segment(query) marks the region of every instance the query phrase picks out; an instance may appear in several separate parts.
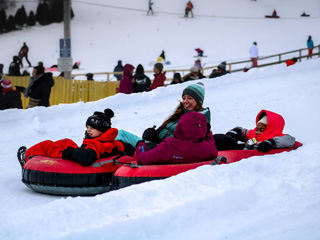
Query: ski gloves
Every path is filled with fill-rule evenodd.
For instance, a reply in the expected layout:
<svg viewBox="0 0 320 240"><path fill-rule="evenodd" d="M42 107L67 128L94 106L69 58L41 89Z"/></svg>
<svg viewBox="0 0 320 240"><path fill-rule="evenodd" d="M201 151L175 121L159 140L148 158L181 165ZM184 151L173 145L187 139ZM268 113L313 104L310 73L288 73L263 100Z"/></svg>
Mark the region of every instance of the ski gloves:
<svg viewBox="0 0 320 240"><path fill-rule="evenodd" d="M273 147L275 147L275 142L273 139L269 139L262 142L258 142L258 144L254 138L255 141L252 140L254 139L249 139L246 144L245 147L245 149L256 149L261 152L267 152ZM225 134L228 135L237 141L241 141L244 136L243 128L237 127L230 130Z"/></svg>
<svg viewBox="0 0 320 240"><path fill-rule="evenodd" d="M228 135L238 141L239 140L240 140L243 134L242 128L238 127L234 128L230 130L225 134Z"/></svg>
<svg viewBox="0 0 320 240"><path fill-rule="evenodd" d="M159 127L158 129L154 129L156 128L155 124L152 128L149 128L145 130L142 136L142 139L148 141L158 143L160 142L160 139L158 137L159 133L163 130L164 127Z"/></svg>
<svg viewBox="0 0 320 240"><path fill-rule="evenodd" d="M257 150L263 152L267 152L273 147L275 147L275 141L273 139L269 139L267 140L266 140L262 142L258 143Z"/></svg>

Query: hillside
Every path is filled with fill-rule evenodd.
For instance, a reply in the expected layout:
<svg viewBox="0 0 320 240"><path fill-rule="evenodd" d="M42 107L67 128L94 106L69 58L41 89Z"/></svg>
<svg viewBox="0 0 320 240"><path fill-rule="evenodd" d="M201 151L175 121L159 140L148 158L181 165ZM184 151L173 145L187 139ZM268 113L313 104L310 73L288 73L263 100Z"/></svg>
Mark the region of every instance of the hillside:
<svg viewBox="0 0 320 240"><path fill-rule="evenodd" d="M137 66L140 62L148 71L153 68L148 64L158 57L162 50L166 51L167 58L173 64L166 68L189 68L194 62L195 48L199 47L203 49L208 57L202 61L206 66L214 65L226 60L241 60L248 59L248 51L253 41L258 42L260 55L264 56L306 47L307 36L312 35L315 45L319 44L320 34L314 26L320 25L320 2L316 0L301 1L297 0L292 1L284 0L280 3L275 0L270 1L264 0L253 1L245 0L229 0L227 3L221 0L199 0L194 3L194 19L186 19L182 17L185 3L164 0L154 3L155 16L146 16L147 1L138 0L117 2L96 0L89 3L84 1L71 1L75 16L71 23L72 47L72 54L74 61L81 61L85 72L95 72L112 71L118 60ZM0 62L4 63L6 72L13 55L17 53L23 42L27 42L30 48L29 59L33 65L42 60L47 67L56 64L59 56L59 39L63 37L63 23L46 26L39 26L7 34L1 34L1 42L3 46L8 46L0 58ZM264 15L270 14L275 7L281 19L265 19ZM37 8L32 2L26 1L24 4L27 11ZM311 14L311 18L301 18L300 14L304 11Z"/></svg>
<svg viewBox="0 0 320 240"><path fill-rule="evenodd" d="M39 194L27 188L21 181L21 169L16 157L17 149L21 146L30 147L41 141L69 138L81 145L87 118L95 111L111 108L116 113L111 123L113 127L126 130L140 136L146 128L160 124L172 113L179 102L182 92L191 82L158 88L153 91L129 95L119 94L94 102L56 105L48 108L40 107L25 110L11 109L0 112L0 157L0 239L12 240L57 239L79 240L84 239L129 239L150 240L170 239L287 240L297 239L320 240L320 195L319 191L320 153L319 135L317 129L320 112L318 105L320 101L320 59L316 58L287 67L283 64L231 74L215 79L202 79L205 89L204 107L210 107L212 133L223 133L236 126L254 128L256 114L263 108L283 115L286 123L284 131L295 137L304 146L294 151L268 156L254 157L232 164L217 166L204 166L164 180L154 181L90 197L64 197ZM146 1L94 1L92 6L79 1L72 1L76 16L73 22L73 38L77 39L72 46L74 58L81 60L85 71L103 71L112 68L119 58L132 64L147 63L165 49L173 66L188 66L193 63L194 46L203 45L209 56L206 61L218 62L225 59L245 59L253 39L257 41L263 55L304 47L307 36L312 35L317 45L320 34L314 26L319 26L319 2L309 0L302 3L298 0L290 1L237 0L221 1L198 0L195 6L214 1L211 11L207 6L201 13L196 6L195 13L205 15L212 13L225 17L184 19L164 12L177 12L185 5L165 0L155 2L154 9L159 6L159 13L153 17L146 17L144 12L100 6L109 4L127 8L146 9ZM1 57L10 58L25 40L31 47L30 60L41 59L49 66L58 55L58 38L62 37L62 24L56 24L48 27L37 27L1 36L1 43L6 44ZM279 21L271 21L260 17L271 12L274 5L283 19ZM295 16L304 10L315 17L306 20ZM217 26L223 26L219 33L213 33ZM202 33L195 34L191 30L196 29ZM254 18L245 18L250 12ZM94 22L104 19L103 23Z"/></svg>

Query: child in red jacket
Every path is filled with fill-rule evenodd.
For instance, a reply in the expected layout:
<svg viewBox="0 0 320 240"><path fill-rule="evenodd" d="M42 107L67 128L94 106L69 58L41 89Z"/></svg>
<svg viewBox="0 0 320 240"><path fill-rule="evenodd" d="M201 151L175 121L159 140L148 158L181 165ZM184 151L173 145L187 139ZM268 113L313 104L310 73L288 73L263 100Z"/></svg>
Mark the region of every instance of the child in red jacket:
<svg viewBox="0 0 320 240"><path fill-rule="evenodd" d="M24 146L19 148L18 153L18 159L22 167L31 158L36 155L45 156L53 158L59 158L72 160L84 166L89 166L96 160L100 158L116 155L124 155L127 150L129 155L134 155L134 149L130 149L130 145L116 140L115 139L118 133L117 128L111 128L111 119L114 115L114 112L110 109L105 109L104 112L94 112L94 114L87 119L86 126L85 137L81 146L79 147L72 140L67 138L53 142L49 140L44 141L37 144L28 149Z"/></svg>
<svg viewBox="0 0 320 240"><path fill-rule="evenodd" d="M282 116L276 113L269 111L265 110L261 110L258 114L256 118L256 128L249 130L245 128L239 127L234 128L226 133L226 135L222 134L215 134L214 137L218 151L222 150L245 149L243 150L256 149L262 152L268 152L272 148L289 148L294 146L295 142L295 138L288 134L284 134L283 131L285 124L285 122ZM239 144L238 141L243 142L243 144Z"/></svg>
<svg viewBox="0 0 320 240"><path fill-rule="evenodd" d="M154 75L155 78L154 79L152 84L150 88L150 91L156 89L158 87L164 86L164 81L165 83L166 78L165 76L166 72L162 72L163 68L163 67L162 63L156 63L153 70L155 74Z"/></svg>

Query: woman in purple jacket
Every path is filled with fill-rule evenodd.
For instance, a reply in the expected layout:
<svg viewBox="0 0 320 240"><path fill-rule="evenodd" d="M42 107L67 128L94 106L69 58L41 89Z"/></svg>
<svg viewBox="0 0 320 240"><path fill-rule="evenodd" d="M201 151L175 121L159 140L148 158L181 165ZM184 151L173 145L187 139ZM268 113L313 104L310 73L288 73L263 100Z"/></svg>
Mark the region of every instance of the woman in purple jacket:
<svg viewBox="0 0 320 240"><path fill-rule="evenodd" d="M156 147L148 151L146 143L142 141L137 145L136 152L136 157L138 164L143 164L176 163L191 163L204 161L216 158L218 153L215 144L211 131L207 127L207 118L201 113L193 111L185 114L181 117L174 132L172 137L167 138Z"/></svg>
<svg viewBox="0 0 320 240"><path fill-rule="evenodd" d="M132 73L134 69L134 67L130 64L126 64L123 69L123 75L120 81L119 88L119 93L122 93L129 94L133 93L133 85L132 81L133 77Z"/></svg>

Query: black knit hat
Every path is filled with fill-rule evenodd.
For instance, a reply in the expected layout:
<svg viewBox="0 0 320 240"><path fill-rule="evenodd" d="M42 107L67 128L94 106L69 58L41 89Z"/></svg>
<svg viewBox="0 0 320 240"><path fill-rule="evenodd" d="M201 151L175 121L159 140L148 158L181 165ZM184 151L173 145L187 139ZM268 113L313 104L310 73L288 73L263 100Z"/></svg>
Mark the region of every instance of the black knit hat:
<svg viewBox="0 0 320 240"><path fill-rule="evenodd" d="M94 114L88 118L86 122L86 126L90 126L93 128L98 130L102 132L105 132L111 128L111 119L114 115L114 113L111 109L107 108L109 109L105 109L104 112L94 112Z"/></svg>
<svg viewBox="0 0 320 240"><path fill-rule="evenodd" d="M225 72L226 68L226 62L221 62L218 66L217 68L221 70L224 70Z"/></svg>

